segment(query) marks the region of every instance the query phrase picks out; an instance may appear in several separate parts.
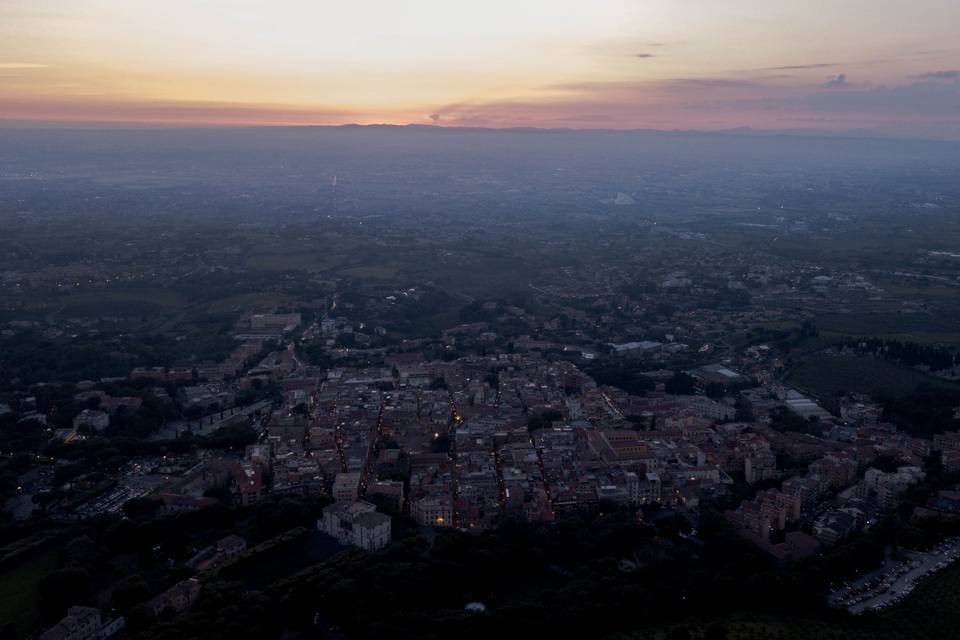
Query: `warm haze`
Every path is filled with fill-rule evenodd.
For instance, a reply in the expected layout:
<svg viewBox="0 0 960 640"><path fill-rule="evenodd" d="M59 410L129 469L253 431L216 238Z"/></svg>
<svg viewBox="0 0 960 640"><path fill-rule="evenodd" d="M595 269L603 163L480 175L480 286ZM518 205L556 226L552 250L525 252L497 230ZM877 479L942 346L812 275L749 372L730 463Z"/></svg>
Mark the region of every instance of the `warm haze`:
<svg viewBox="0 0 960 640"><path fill-rule="evenodd" d="M858 129L935 138L960 137L960 46L954 34L960 21L960 3L950 0L759 1L669 0L543 0L467 2L361 0L354 2L175 0L161 3L112 0L6 0L0 4L0 119L7 121L102 122L157 124L275 124L410 123L490 127L663 128Z"/></svg>

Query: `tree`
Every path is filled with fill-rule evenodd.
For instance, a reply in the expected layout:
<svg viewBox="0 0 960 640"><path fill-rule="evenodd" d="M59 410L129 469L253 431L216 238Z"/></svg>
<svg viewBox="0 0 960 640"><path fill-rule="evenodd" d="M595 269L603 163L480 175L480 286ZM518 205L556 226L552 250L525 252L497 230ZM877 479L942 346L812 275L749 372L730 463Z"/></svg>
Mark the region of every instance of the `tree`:
<svg viewBox="0 0 960 640"><path fill-rule="evenodd" d="M440 434L431 441L431 451L435 453L443 453L448 452L451 444L449 434Z"/></svg>
<svg viewBox="0 0 960 640"><path fill-rule="evenodd" d="M532 414L528 419L527 425L530 432L545 428L551 427L554 422L562 419L563 415L559 411L552 409L548 409L541 412Z"/></svg>
<svg viewBox="0 0 960 640"><path fill-rule="evenodd" d="M642 396L656 387L655 381L643 375L638 365L634 362L606 361L592 363L584 371L595 379L598 384L614 386L634 395Z"/></svg>
<svg viewBox="0 0 960 640"><path fill-rule="evenodd" d="M55 571L43 578L39 585L39 600L41 613L45 620L51 622L56 621L63 617L70 606L89 603L91 599L92 585L89 574L84 570L68 568Z"/></svg>
<svg viewBox="0 0 960 640"><path fill-rule="evenodd" d="M77 464L69 463L71 464L57 465L53 474L53 485L59 486L93 470L84 464L76 463Z"/></svg>
<svg viewBox="0 0 960 640"><path fill-rule="evenodd" d="M309 409L306 403L302 402L294 406L291 412L297 415L307 416L309 413Z"/></svg>
<svg viewBox="0 0 960 640"><path fill-rule="evenodd" d="M695 378L684 372L675 372L673 376L665 383L665 388L666 392L672 395L691 395L695 393Z"/></svg>
<svg viewBox="0 0 960 640"><path fill-rule="evenodd" d="M688 629L684 626L676 626L678 627L673 627L667 635L667 640L691 640L691 635Z"/></svg>
<svg viewBox="0 0 960 640"><path fill-rule="evenodd" d="M709 397L715 399L723 397L727 392L726 386L720 383L710 382L704 387L704 393Z"/></svg>
<svg viewBox="0 0 960 640"><path fill-rule="evenodd" d="M149 628L155 624L156 619L152 611L143 604L137 604L130 609L125 616L126 622L127 630L131 632L138 632Z"/></svg>
<svg viewBox="0 0 960 640"><path fill-rule="evenodd" d="M124 611L147 600L150 594L149 588L145 580L139 575L133 575L124 579L115 586L111 593L111 604L119 610Z"/></svg>
<svg viewBox="0 0 960 640"><path fill-rule="evenodd" d="M755 417L753 410L752 403L747 398L740 394L735 401L735 420L738 422L755 422Z"/></svg>
<svg viewBox="0 0 960 640"><path fill-rule="evenodd" d="M87 564L95 558L97 549L95 544L89 536L83 535L71 540L65 545L63 554L67 564L74 566L82 566Z"/></svg>
<svg viewBox="0 0 960 640"><path fill-rule="evenodd" d="M129 500L123 504L122 509L124 515L133 520L151 518L161 506L161 501L142 497Z"/></svg>

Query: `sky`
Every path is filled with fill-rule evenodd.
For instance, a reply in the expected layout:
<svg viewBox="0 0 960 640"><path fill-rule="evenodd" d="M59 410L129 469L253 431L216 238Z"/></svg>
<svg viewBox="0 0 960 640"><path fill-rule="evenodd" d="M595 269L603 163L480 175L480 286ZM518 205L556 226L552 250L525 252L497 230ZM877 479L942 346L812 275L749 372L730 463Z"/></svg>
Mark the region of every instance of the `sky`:
<svg viewBox="0 0 960 640"><path fill-rule="evenodd" d="M960 0L929 0L331 0L0 0L0 121L21 122L235 125L381 123L453 126L696 129L756 128L772 129L863 130L931 138L960 139Z"/></svg>

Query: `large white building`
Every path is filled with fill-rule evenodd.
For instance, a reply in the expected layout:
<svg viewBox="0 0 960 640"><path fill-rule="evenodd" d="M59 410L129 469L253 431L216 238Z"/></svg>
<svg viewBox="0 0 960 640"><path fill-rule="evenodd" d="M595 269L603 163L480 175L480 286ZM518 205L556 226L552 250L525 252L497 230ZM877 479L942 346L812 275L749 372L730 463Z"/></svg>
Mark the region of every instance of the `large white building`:
<svg viewBox="0 0 960 640"><path fill-rule="evenodd" d="M687 396L684 402L686 406L691 412L700 417L716 420L729 420L734 418L736 411L734 407L718 402L704 396Z"/></svg>
<svg viewBox="0 0 960 640"><path fill-rule="evenodd" d="M391 540L391 518L377 512L375 505L361 501L341 501L326 507L317 525L319 530L335 538L342 544L356 546L369 551L379 549L388 545Z"/></svg>
<svg viewBox="0 0 960 640"><path fill-rule="evenodd" d="M831 418L831 414L818 405L815 401L794 390L787 391L784 403L787 408L798 415L804 418L816 417L820 420L825 421Z"/></svg>

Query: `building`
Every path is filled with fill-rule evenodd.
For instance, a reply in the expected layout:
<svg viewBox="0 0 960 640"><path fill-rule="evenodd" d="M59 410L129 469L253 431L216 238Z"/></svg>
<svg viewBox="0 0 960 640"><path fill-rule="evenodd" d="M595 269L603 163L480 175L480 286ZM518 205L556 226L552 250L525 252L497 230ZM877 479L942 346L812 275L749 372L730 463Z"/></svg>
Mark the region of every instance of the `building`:
<svg viewBox="0 0 960 640"><path fill-rule="evenodd" d="M641 436L640 432L631 430L621 430L617 431L591 431L586 433L588 447L603 459L609 465L638 465L646 472L657 472L659 468L659 461L649 445Z"/></svg>
<svg viewBox="0 0 960 640"><path fill-rule="evenodd" d="M247 546L246 540L239 536L231 534L219 540L217 544L217 550L224 555L225 558L233 558L238 556L246 550Z"/></svg>
<svg viewBox="0 0 960 640"><path fill-rule="evenodd" d="M945 469L949 473L955 473L960 471L960 450L942 451L942 463Z"/></svg>
<svg viewBox="0 0 960 640"><path fill-rule="evenodd" d="M662 346L661 343L652 341L634 341L623 343L609 343L609 346L615 354L619 355L631 353L640 354L645 354L657 350Z"/></svg>
<svg viewBox="0 0 960 640"><path fill-rule="evenodd" d="M721 364L711 364L702 366L687 373L703 384L715 384L720 385L726 388L747 382L747 380L744 376L729 368Z"/></svg>
<svg viewBox="0 0 960 640"><path fill-rule="evenodd" d="M218 504L217 500L213 498L179 494L166 492L159 495L158 498L162 504L161 508L161 512L165 514L175 513L185 511L193 511Z"/></svg>
<svg viewBox="0 0 960 640"><path fill-rule="evenodd" d="M833 488L840 489L851 485L856 478L858 464L851 457L833 454L828 454L823 458L813 462L809 468L809 473L819 478Z"/></svg>
<svg viewBox="0 0 960 640"><path fill-rule="evenodd" d="M257 314L252 316L250 320L250 329L276 329L284 331L291 331L301 324L301 313L269 313L267 314Z"/></svg>
<svg viewBox="0 0 960 640"><path fill-rule="evenodd" d="M342 544L355 546L370 551L386 547L391 541L391 518L378 512L373 504L361 501L341 501L324 508L322 517L317 524L319 530L335 538Z"/></svg>
<svg viewBox="0 0 960 640"><path fill-rule="evenodd" d="M334 480L332 491L332 496L335 501L348 501L357 500L359 496L359 485L361 478L361 472L350 472L348 473L341 473L337 474Z"/></svg>
<svg viewBox="0 0 960 640"><path fill-rule="evenodd" d="M198 385L180 387L177 393L179 401L185 406L199 406L205 411L216 405L221 409L233 404L235 395L231 392L225 390L216 384L200 384ZM211 371L205 371L205 376L214 375ZM207 378L214 381L218 377Z"/></svg>
<svg viewBox="0 0 960 640"><path fill-rule="evenodd" d="M687 408L695 415L699 417L715 420L732 420L736 414L736 408L713 400L705 396L692 396L687 399L686 404Z"/></svg>
<svg viewBox="0 0 960 640"><path fill-rule="evenodd" d="M744 458L744 470L745 478L748 484L753 484L765 480L776 478L778 474L775 454L769 449L760 449L752 456Z"/></svg>
<svg viewBox="0 0 960 640"><path fill-rule="evenodd" d="M944 452L960 450L960 432L948 432L944 433L936 434L933 437L933 449Z"/></svg>
<svg viewBox="0 0 960 640"><path fill-rule="evenodd" d="M75 429L79 429L85 427L91 428L98 432L105 430L109 425L110 421L109 414L103 411L95 410L85 409L73 419L73 425Z"/></svg>
<svg viewBox="0 0 960 640"><path fill-rule="evenodd" d="M820 551L820 544L817 539L801 531L793 531L787 533L783 544L788 558L794 560L805 558L814 555Z"/></svg>
<svg viewBox="0 0 960 640"><path fill-rule="evenodd" d="M67 615L57 624L38 636L38 640L90 640L99 638L102 625L101 613L99 609L88 607L74 606L69 608Z"/></svg>
<svg viewBox="0 0 960 640"><path fill-rule="evenodd" d="M800 514L800 498L796 495L773 489L760 491L753 500L742 502L738 508L725 514L727 519L739 533L764 544L768 543L771 532L784 530L787 524L796 520Z"/></svg>
<svg viewBox="0 0 960 640"><path fill-rule="evenodd" d="M247 506L256 502L262 497L262 473L258 465L247 463L238 463L231 468L231 494L236 505Z"/></svg>
<svg viewBox="0 0 960 640"><path fill-rule="evenodd" d="M175 614L182 613L191 607L199 596L201 589L201 582L196 578L191 578L176 584L159 595L148 601L145 605L156 617L168 611Z"/></svg>
<svg viewBox="0 0 960 640"><path fill-rule="evenodd" d="M399 511L402 509L404 500L404 483L401 481L382 480L371 483L367 490L366 495L379 495L384 497L395 510Z"/></svg>
<svg viewBox="0 0 960 640"><path fill-rule="evenodd" d="M781 491L799 498L801 511L805 511L813 507L822 494L822 485L817 479L808 477L794 476L783 482L781 486Z"/></svg>
<svg viewBox="0 0 960 640"><path fill-rule="evenodd" d="M817 540L825 546L831 546L857 532L857 518L855 514L843 509L833 509L822 515L814 524L813 531Z"/></svg>
<svg viewBox="0 0 960 640"><path fill-rule="evenodd" d="M826 421L832 418L831 414L818 405L815 401L805 396L794 390L789 390L784 401L785 406L794 413L806 419L815 418L822 421Z"/></svg>
<svg viewBox="0 0 960 640"><path fill-rule="evenodd" d="M133 380L145 380L164 381L166 376L165 372L163 367L154 367L150 368L138 367L133 369L129 376Z"/></svg>
<svg viewBox="0 0 960 640"><path fill-rule="evenodd" d="M228 535L218 541L216 545L207 547L188 560L186 564L199 572L210 571L239 556L246 550L246 539L236 535Z"/></svg>
<svg viewBox="0 0 960 640"><path fill-rule="evenodd" d="M898 468L896 472L887 473L875 468L868 468L859 486L859 497L866 499L873 498L881 509L890 509L895 505L897 497L912 485L917 483L924 479L925 475L921 468L913 466L903 466Z"/></svg>
<svg viewBox="0 0 960 640"><path fill-rule="evenodd" d="M446 527L453 526L452 499L447 495L427 495L411 503L410 512L415 521L422 526Z"/></svg>
<svg viewBox="0 0 960 640"><path fill-rule="evenodd" d="M642 504L659 503L661 500L661 481L660 476L656 473L646 473L643 481L636 477L631 471L627 473L628 482L631 492L632 504ZM635 478L630 478L632 474Z"/></svg>

